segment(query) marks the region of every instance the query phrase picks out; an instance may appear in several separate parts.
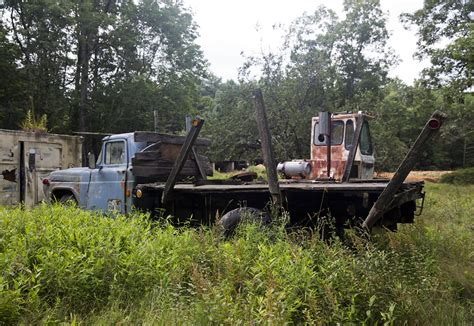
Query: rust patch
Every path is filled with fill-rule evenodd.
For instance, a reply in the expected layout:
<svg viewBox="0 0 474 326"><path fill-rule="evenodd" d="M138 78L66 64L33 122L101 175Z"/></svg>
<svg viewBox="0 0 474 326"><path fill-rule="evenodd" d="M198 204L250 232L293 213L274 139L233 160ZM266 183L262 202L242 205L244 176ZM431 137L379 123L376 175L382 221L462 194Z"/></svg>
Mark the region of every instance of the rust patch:
<svg viewBox="0 0 474 326"><path fill-rule="evenodd" d="M309 179L327 178L327 146L317 146L313 144L311 147L311 162L312 170ZM331 148L331 169L330 173L331 177L339 181L342 177L346 163L346 158L344 157L345 149L343 145L332 145Z"/></svg>

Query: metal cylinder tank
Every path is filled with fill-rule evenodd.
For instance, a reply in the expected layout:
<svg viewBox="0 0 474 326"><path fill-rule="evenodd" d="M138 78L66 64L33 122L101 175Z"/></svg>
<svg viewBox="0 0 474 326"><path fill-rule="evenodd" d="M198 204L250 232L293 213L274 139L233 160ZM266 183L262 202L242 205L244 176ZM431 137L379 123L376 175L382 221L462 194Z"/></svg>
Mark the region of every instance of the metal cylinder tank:
<svg viewBox="0 0 474 326"><path fill-rule="evenodd" d="M310 175L311 171L311 165L309 162L303 161L289 161L285 162L282 162L278 164L277 168L278 172L282 173L286 178L299 177L304 178Z"/></svg>

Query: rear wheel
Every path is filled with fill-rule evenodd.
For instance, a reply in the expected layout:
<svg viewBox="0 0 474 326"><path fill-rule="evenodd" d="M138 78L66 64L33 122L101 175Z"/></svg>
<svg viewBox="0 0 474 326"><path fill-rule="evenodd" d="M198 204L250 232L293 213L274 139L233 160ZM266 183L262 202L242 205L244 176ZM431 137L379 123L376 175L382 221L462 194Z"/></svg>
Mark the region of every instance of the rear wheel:
<svg viewBox="0 0 474 326"><path fill-rule="evenodd" d="M226 237L230 236L238 225L243 222L253 222L257 223L266 224L270 223L271 219L268 213L262 211L258 209L250 207L242 207L230 211L224 215L222 217L218 222L223 229Z"/></svg>

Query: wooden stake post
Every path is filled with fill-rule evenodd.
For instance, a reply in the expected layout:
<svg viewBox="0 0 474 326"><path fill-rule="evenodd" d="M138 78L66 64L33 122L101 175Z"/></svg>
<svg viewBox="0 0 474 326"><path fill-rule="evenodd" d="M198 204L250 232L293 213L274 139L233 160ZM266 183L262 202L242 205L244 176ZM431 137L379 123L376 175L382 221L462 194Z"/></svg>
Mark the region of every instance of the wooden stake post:
<svg viewBox="0 0 474 326"><path fill-rule="evenodd" d="M256 113L256 118L262 147L262 151L268 179L270 193L274 204L280 209L282 205L281 193L279 188L278 179L274 157L273 150L271 144L271 136L267 119L266 111L261 90L257 88L253 93L253 100Z"/></svg>
<svg viewBox="0 0 474 326"><path fill-rule="evenodd" d="M198 154L197 150L195 146L192 146L192 153L197 166L201 177L203 180L207 180L207 177L203 163L200 158ZM186 121L185 125L186 131L187 132L189 133L192 127L192 119L190 116L186 116Z"/></svg>
<svg viewBox="0 0 474 326"><path fill-rule="evenodd" d="M176 182L179 173L182 169L189 155L202 127L204 120L198 117L196 117L193 121L191 129L188 134L181 148L181 150L174 164L170 174L165 185L161 200L164 204L169 198L169 196Z"/></svg>

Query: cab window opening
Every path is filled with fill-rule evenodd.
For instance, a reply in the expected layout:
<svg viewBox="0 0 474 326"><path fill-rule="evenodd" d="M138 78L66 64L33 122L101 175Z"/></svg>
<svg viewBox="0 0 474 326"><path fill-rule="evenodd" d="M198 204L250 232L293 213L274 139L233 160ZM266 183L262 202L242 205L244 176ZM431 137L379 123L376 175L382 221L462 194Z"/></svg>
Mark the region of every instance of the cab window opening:
<svg viewBox="0 0 474 326"><path fill-rule="evenodd" d="M354 125L353 120L350 119L346 121L346 125L345 142L345 146L346 150L350 150L352 148L352 144L354 135Z"/></svg>
<svg viewBox="0 0 474 326"><path fill-rule="evenodd" d="M372 155L373 153L373 148L371 138L370 130L367 121L364 121L361 132L360 144L360 148L361 154L366 155Z"/></svg>
<svg viewBox="0 0 474 326"><path fill-rule="evenodd" d="M331 145L341 145L343 140L344 130L344 122L340 120L336 120L338 121L332 121L331 126ZM325 136L323 141L318 140L319 130L319 124L317 121L314 127L314 137L313 141L314 145L320 146L327 145L327 136L326 138Z"/></svg>

